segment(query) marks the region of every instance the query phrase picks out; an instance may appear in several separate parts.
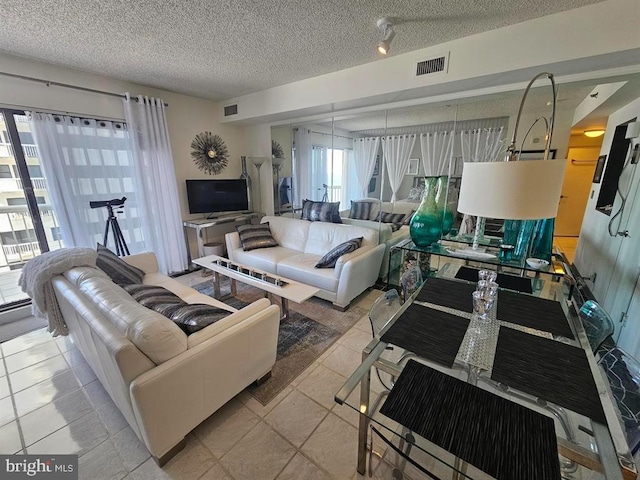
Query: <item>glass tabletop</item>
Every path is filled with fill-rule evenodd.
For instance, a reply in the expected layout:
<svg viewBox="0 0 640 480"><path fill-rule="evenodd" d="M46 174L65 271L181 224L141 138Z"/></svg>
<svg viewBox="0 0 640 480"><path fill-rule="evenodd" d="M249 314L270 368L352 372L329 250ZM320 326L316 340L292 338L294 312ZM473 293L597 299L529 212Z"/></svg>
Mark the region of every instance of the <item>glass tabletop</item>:
<svg viewBox="0 0 640 480"><path fill-rule="evenodd" d="M568 286L561 282L548 282L543 295L557 302L571 329L566 336L557 335L521 324L510 322L499 313L501 292L487 319L483 321L468 312L441 305L438 299L421 298L419 289L396 311L363 352L363 362L336 395L336 401L360 412L360 437L358 470L364 469L369 427L375 428L377 441L383 452L391 452L396 459L401 458L402 467L420 471L420 465L426 465L446 476L455 473L461 478L493 478L481 470L457 458L445 448L419 435L381 413L380 409L409 361L414 360L449 376L555 420L555 430L563 475L570 473L570 478L622 478L621 467L635 472L609 389L589 349L586 336L572 308L567 301ZM519 353L514 342L523 340L552 347L561 352L575 353L584 358L586 372L593 381L595 402L601 404L603 410L597 421L575 410L591 412L593 410L581 410L580 399L574 409L556 405L546 397L563 403L562 388L540 395L532 394L525 382L521 388L514 388L494 379L509 373L509 361L503 357ZM424 337L436 340L421 354L413 338L409 348L402 347L402 341L387 341L394 329L417 309L427 309L423 318L426 326L431 320L433 332L426 330ZM451 364L443 363L442 357L434 356L433 351L441 349L447 341L455 342ZM553 375L555 364L540 362L548 368L539 379L544 384L546 378ZM535 378L535 357L528 358L528 348L522 348L524 361L534 361L531 374ZM454 316L461 324L455 333L442 326L454 323ZM606 477L589 470L588 466L606 471ZM413 324L409 337L418 337L420 333ZM369 448L369 466L376 446ZM494 372L496 358L501 358L499 368Z"/></svg>
<svg viewBox="0 0 640 480"><path fill-rule="evenodd" d="M468 247L468 242L465 237L444 237L441 241L426 248L416 246L412 240L407 240L392 247L394 249L399 249L412 252L452 258L457 258L473 262L501 267L506 267L530 272L560 275L565 272L556 272L557 267L553 261L546 265L538 267L533 267L526 262L526 259L504 261L499 258L499 239L492 238L488 239L484 242L480 242L481 247L475 255L472 250Z"/></svg>

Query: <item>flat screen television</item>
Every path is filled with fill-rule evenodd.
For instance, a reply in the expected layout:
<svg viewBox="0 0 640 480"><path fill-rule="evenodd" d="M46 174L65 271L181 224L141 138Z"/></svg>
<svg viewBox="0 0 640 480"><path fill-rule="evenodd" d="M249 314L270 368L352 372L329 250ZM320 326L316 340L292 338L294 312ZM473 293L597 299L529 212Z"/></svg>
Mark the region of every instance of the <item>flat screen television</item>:
<svg viewBox="0 0 640 480"><path fill-rule="evenodd" d="M203 213L207 214L225 212L245 212L249 210L249 204L246 179L230 179L218 180L208 179L206 180L186 180L189 211L191 214Z"/></svg>

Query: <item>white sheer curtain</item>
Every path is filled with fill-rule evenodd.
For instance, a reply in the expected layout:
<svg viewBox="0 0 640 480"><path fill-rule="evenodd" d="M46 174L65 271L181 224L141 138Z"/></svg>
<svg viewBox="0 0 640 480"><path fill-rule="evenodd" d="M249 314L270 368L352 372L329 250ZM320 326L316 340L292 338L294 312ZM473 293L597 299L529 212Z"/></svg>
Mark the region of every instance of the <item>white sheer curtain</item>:
<svg viewBox="0 0 640 480"><path fill-rule="evenodd" d="M391 202L395 202L397 198L397 192L401 185L403 179L407 172L410 156L416 140L416 134L408 135L397 135L382 137L382 142L385 162L392 192Z"/></svg>
<svg viewBox="0 0 640 480"><path fill-rule="evenodd" d="M314 145L311 150L311 160L310 177L308 180L309 189L306 195L302 197L302 200L307 199L317 201L331 201L330 192L327 191L327 198L324 198L325 190L331 186L331 181L330 174L331 168L328 162L333 159L328 158L326 147Z"/></svg>
<svg viewBox="0 0 640 480"><path fill-rule="evenodd" d="M47 187L60 227L60 232L66 247L95 247L97 242L102 243L107 217L107 208L90 209L89 202L109 200L125 196L127 200L117 217L124 238L131 253L143 252L146 248L139 213L138 195L135 187L133 161L128 130L124 123L81 118L47 113L27 112L31 129L40 154L40 160L47 183ZM114 250L113 234L110 230L109 247Z"/></svg>
<svg viewBox="0 0 640 480"><path fill-rule="evenodd" d="M294 152L293 171L292 173L294 185L293 192L293 202L294 208L301 208L303 199L312 198L312 150L311 135L308 129L302 127L294 129Z"/></svg>
<svg viewBox="0 0 640 480"><path fill-rule="evenodd" d="M355 201L367 197L368 183L365 191L365 195L361 196L361 191L359 178L357 172L357 167L354 156L354 151L350 149L342 149L342 164L341 179L340 210L345 210L350 209L351 201Z"/></svg>
<svg viewBox="0 0 640 480"><path fill-rule="evenodd" d="M177 183L166 121L164 102L160 99L138 96L136 101L127 93L124 101L125 117L131 133L135 172L135 177L140 214L144 230L147 247L156 254L161 272L168 273L187 270L187 253L183 230L180 206L177 189Z"/></svg>
<svg viewBox="0 0 640 480"><path fill-rule="evenodd" d="M441 132L424 133L420 134L420 140L423 162L424 176L438 176L447 175L449 170L449 165L453 152L455 131L439 131Z"/></svg>
<svg viewBox="0 0 640 480"><path fill-rule="evenodd" d="M380 143L380 137L367 137L353 140L353 147L355 166L355 170L358 182L361 192L361 198L368 198L368 187L374 171L377 155Z"/></svg>
<svg viewBox="0 0 640 480"><path fill-rule="evenodd" d="M481 128L469 130L464 130L460 133L463 162L480 162L501 161L500 155L505 142L504 135L504 127L496 128ZM465 214L462 221L459 232L466 235L475 229L475 218Z"/></svg>

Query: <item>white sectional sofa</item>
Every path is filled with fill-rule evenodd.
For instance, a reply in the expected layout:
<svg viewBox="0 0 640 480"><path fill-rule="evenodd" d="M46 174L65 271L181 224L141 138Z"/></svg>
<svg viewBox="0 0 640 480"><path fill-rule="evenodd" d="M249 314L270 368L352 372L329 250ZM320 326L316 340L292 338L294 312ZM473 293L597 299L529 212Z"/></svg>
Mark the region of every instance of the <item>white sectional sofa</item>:
<svg viewBox="0 0 640 480"><path fill-rule="evenodd" d="M321 222L315 222L279 216L264 216L260 223L268 222L273 236L279 246L246 251L242 248L238 232L229 233L225 236L228 255L231 260L316 287L320 289L316 296L333 302L334 307L342 310L346 309L355 297L374 284L377 279L385 249L385 245L380 245L378 232L368 228L358 226ZM322 256L341 243L357 237L364 237L360 249L341 257L337 262L335 268L313 268Z"/></svg>
<svg viewBox="0 0 640 480"><path fill-rule="evenodd" d="M367 198L360 201L371 201L373 204L368 220L352 219L349 218L350 210L341 211L340 213L343 223L373 229L379 232L379 243L385 245L385 252L379 273L379 277L383 279L387 277L390 251L391 247L401 242L410 238L409 226L403 226L398 230L394 232L389 224L385 224L375 221L380 211L391 213L400 213L408 215L416 211L420 203L398 202L381 202L377 199L371 198Z"/></svg>
<svg viewBox="0 0 640 480"><path fill-rule="evenodd" d="M131 427L160 465L183 447L185 435L250 384L270 373L276 358L280 314L279 309L264 298L238 311L159 273L155 255L147 253L125 257L125 261L145 271L143 283L162 286L176 294L188 303L204 303L228 310L230 315L188 336L172 321L138 303L122 288L114 283L101 270L85 267L73 268L51 280L72 339Z"/></svg>

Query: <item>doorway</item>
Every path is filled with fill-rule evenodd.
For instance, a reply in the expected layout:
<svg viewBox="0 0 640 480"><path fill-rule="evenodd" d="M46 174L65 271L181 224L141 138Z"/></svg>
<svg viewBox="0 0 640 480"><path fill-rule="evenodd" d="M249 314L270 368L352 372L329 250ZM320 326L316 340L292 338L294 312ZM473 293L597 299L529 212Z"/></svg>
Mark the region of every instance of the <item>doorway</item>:
<svg viewBox="0 0 640 480"><path fill-rule="evenodd" d="M22 267L28 260L48 251L63 247L59 228L47 189L47 184L41 169L38 151L25 112L20 110L0 109L0 312L27 304L31 300L19 289L18 282Z"/></svg>

